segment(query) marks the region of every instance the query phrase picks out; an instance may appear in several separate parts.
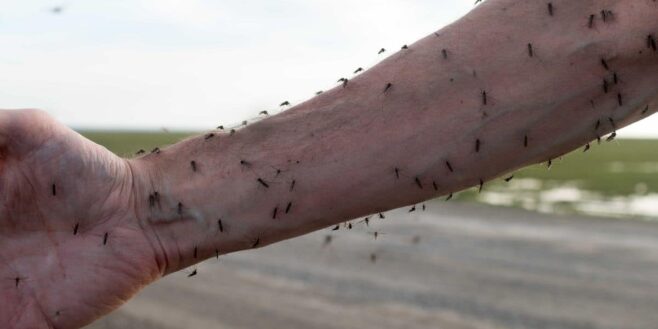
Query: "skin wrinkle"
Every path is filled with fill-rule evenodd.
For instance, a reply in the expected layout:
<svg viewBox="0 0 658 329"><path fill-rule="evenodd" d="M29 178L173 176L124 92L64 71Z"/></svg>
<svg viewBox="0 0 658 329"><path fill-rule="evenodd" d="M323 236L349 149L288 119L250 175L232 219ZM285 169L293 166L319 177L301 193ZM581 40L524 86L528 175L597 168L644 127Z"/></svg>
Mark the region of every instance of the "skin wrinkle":
<svg viewBox="0 0 658 329"><path fill-rule="evenodd" d="M141 195L135 192L139 192L135 183L136 179L134 175L134 171L130 161L122 160L125 163L124 167L128 170L131 188L130 209L132 209L133 213L137 215L136 221L141 229L144 237L148 242L155 256L154 258L160 276L164 275L168 266L168 259L161 241L153 226L142 220L143 216L140 212L141 208L137 207L139 195Z"/></svg>

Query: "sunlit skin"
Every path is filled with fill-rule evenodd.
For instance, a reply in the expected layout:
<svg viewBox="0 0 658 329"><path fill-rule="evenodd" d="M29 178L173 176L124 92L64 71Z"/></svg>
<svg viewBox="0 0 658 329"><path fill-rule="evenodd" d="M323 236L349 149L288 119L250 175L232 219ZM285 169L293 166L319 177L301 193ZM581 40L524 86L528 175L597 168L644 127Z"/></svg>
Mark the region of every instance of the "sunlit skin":
<svg viewBox="0 0 658 329"><path fill-rule="evenodd" d="M10 328L79 328L117 308L142 288L162 277L219 254L264 246L367 214L374 214L469 188L486 188L486 182L533 163L546 162L653 113L658 105L658 54L651 46L649 35L658 33L658 3L651 0L554 0L549 12L546 1L489 0L459 21L391 55L380 64L283 113L267 117L235 132L215 131L135 159L122 159L61 125L39 110L0 111L0 322ZM605 22L599 13L610 10ZM602 80L609 82L607 94Z"/></svg>

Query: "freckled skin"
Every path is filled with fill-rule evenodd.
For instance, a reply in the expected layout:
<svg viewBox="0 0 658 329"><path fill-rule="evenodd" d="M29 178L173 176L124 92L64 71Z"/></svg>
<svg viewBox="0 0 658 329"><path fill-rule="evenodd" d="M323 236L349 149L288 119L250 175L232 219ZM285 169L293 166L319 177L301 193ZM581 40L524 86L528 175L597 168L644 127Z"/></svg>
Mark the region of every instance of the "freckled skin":
<svg viewBox="0 0 658 329"><path fill-rule="evenodd" d="M0 111L0 322L11 328L78 328L115 309L143 287L164 275L220 254L259 247L359 217L409 205L471 187L483 186L490 180L530 164L546 162L653 113L658 107L658 56L647 37L658 33L658 4L650 0L612 0L552 1L552 16L547 12L545 0L489 0L459 21L408 46L372 68L302 104L231 133L223 130L193 138L136 159L122 160L37 111ZM611 80L616 72L619 84L610 84L608 94L600 87L603 79ZM603 23L600 10L610 11ZM528 43L532 43L532 56L528 56ZM191 160L199 170L191 170Z"/></svg>

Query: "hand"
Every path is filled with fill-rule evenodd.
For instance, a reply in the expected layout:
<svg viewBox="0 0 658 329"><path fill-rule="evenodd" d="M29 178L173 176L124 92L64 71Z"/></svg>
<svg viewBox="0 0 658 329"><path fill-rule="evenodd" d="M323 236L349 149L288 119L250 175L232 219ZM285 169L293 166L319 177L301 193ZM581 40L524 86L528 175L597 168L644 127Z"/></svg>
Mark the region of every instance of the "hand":
<svg viewBox="0 0 658 329"><path fill-rule="evenodd" d="M91 142L55 121L42 112L33 110L0 111L0 321L3 328L76 328L91 322L122 304L144 286L161 276L153 248L134 214L133 183L130 165L104 148Z"/></svg>

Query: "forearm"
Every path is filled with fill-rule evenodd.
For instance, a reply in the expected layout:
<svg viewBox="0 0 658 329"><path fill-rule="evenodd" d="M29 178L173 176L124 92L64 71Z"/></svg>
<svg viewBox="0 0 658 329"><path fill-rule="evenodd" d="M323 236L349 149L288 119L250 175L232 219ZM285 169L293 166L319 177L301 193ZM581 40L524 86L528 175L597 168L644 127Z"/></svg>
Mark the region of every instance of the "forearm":
<svg viewBox="0 0 658 329"><path fill-rule="evenodd" d="M658 3L651 1L552 1L552 16L545 1L490 0L460 21L409 46L343 85L284 112L248 126L232 134L216 131L213 136L200 136L131 162L135 179L135 209L155 244L162 247L163 271L172 271L219 253L258 247L357 217L415 203L485 183L503 173L534 163L547 161L652 113L655 105L644 111L658 91L658 56L648 36L658 32ZM613 16L602 19L601 10L610 10ZM590 28L589 16L596 15Z"/></svg>

